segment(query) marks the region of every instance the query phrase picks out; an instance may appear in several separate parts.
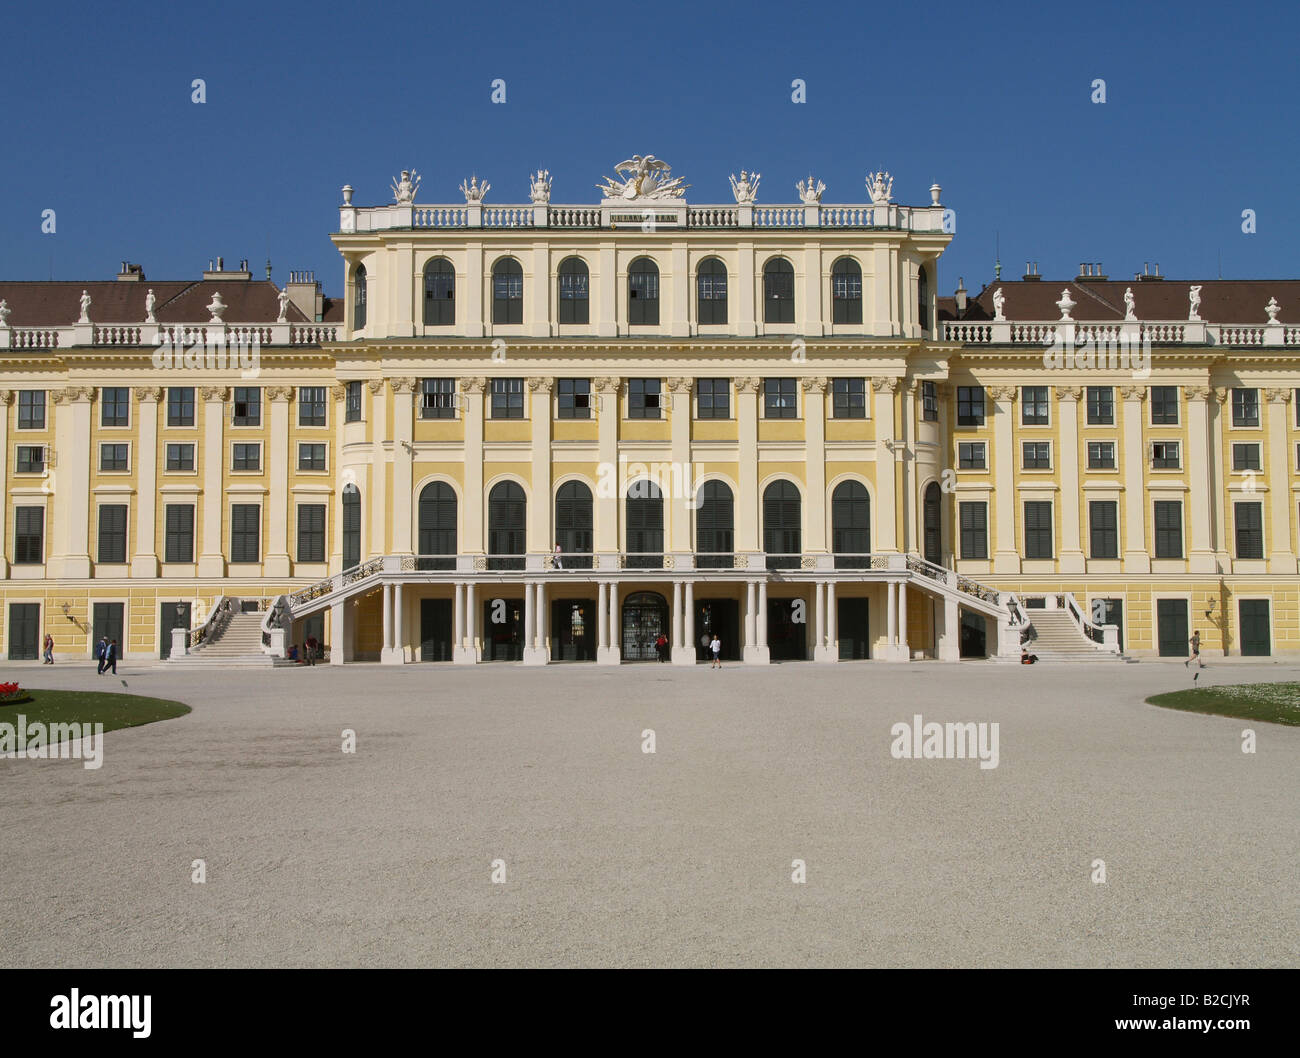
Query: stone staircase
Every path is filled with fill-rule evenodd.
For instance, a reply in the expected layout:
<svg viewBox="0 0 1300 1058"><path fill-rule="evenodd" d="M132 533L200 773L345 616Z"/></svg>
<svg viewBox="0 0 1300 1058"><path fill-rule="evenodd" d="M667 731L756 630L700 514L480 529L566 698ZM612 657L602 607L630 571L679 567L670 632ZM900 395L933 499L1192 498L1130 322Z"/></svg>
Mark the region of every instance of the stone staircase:
<svg viewBox="0 0 1300 1058"><path fill-rule="evenodd" d="M169 663L191 667L275 667L276 660L262 650L262 638L261 625L265 615L262 611L234 613L224 628L183 656L173 656L168 659Z"/></svg>
<svg viewBox="0 0 1300 1058"><path fill-rule="evenodd" d="M1023 645L1042 662L1056 661L1123 662L1122 655L1099 649L1096 644L1081 632L1065 609L1043 609L1031 608L1026 611L1034 637Z"/></svg>

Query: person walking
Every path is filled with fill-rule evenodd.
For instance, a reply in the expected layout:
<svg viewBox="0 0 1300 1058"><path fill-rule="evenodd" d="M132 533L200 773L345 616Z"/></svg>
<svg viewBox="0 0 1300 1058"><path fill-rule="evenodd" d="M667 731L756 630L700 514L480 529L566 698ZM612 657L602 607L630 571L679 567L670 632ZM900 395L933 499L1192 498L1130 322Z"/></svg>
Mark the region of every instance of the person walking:
<svg viewBox="0 0 1300 1058"><path fill-rule="evenodd" d="M318 642L314 634L308 636L305 643L306 651L306 664L310 666L314 666L316 661Z"/></svg>
<svg viewBox="0 0 1300 1058"><path fill-rule="evenodd" d="M667 659L667 651L668 641L665 635L661 632L655 641L655 647L659 662L665 662Z"/></svg>
<svg viewBox="0 0 1300 1058"><path fill-rule="evenodd" d="M715 632L709 646L712 656L712 661L711 668L721 669L720 655L722 645L719 637Z"/></svg>
<svg viewBox="0 0 1300 1058"><path fill-rule="evenodd" d="M109 669L116 676L116 666L118 658L118 644L116 639L111 639L107 647L104 662L105 668Z"/></svg>
<svg viewBox="0 0 1300 1058"><path fill-rule="evenodd" d="M95 651L95 656L98 661L97 673L102 674L106 666L106 662L108 643L107 637L103 636L97 645Z"/></svg>
<svg viewBox="0 0 1300 1058"><path fill-rule="evenodd" d="M1191 660L1196 660L1198 664L1198 668L1204 668L1200 652L1200 635L1199 631L1195 631L1189 640L1190 648L1190 654L1189 658L1185 660L1185 668L1190 666Z"/></svg>
<svg viewBox="0 0 1300 1058"><path fill-rule="evenodd" d="M44 660L43 664L53 664L54 660L53 656L54 642L52 635L48 631L45 635L43 644Z"/></svg>

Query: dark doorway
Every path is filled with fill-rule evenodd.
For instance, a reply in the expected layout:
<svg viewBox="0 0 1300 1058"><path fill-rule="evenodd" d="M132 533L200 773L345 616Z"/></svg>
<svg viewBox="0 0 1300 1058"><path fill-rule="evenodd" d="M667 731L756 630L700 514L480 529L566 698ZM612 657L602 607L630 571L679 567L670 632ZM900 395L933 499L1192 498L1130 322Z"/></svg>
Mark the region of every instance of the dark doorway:
<svg viewBox="0 0 1300 1058"><path fill-rule="evenodd" d="M1158 599L1157 604L1157 628L1159 656L1178 657L1186 657L1190 654L1188 624L1188 600L1178 599Z"/></svg>
<svg viewBox="0 0 1300 1058"><path fill-rule="evenodd" d="M551 602L549 634L551 651L550 658L554 661L594 661L596 653L596 624L598 611L596 601L591 599L556 599Z"/></svg>
<svg viewBox="0 0 1300 1058"><path fill-rule="evenodd" d="M695 602L695 649L697 661L712 661L712 653L709 647L713 634L717 634L721 642L720 658L724 661L739 661L741 657L741 648L738 601L733 599L702 599Z"/></svg>
<svg viewBox="0 0 1300 1058"><path fill-rule="evenodd" d="M314 637L317 643L316 652L318 658L322 658L325 645L324 632L325 611L321 610L303 619L301 626L301 642L297 645L301 648L300 656L304 656L308 639ZM286 644L288 648L295 644Z"/></svg>
<svg viewBox="0 0 1300 1058"><path fill-rule="evenodd" d="M807 623L808 609L807 603L801 598L787 599L769 599L767 607L767 633L770 661L806 660Z"/></svg>
<svg viewBox="0 0 1300 1058"><path fill-rule="evenodd" d="M925 560L937 565L942 565L941 498L941 491L938 484L932 482L925 490L923 506L923 553Z"/></svg>
<svg viewBox="0 0 1300 1058"><path fill-rule="evenodd" d="M124 603L102 603L96 602L92 608L92 644L97 644L103 636L110 640L117 639L119 646L119 658L124 644Z"/></svg>
<svg viewBox="0 0 1300 1058"><path fill-rule="evenodd" d="M449 599L430 599L420 599L420 661L425 662L446 662L452 660L453 635L453 601Z"/></svg>
<svg viewBox="0 0 1300 1058"><path fill-rule="evenodd" d="M984 616L962 609L960 619L960 656L964 658L969 657L987 657L987 623Z"/></svg>
<svg viewBox="0 0 1300 1058"><path fill-rule="evenodd" d="M1119 599L1101 599L1093 598L1092 603L1092 618L1095 623L1116 625L1118 629L1118 644L1121 651L1123 650L1124 641L1123 628L1123 602Z"/></svg>
<svg viewBox="0 0 1300 1058"><path fill-rule="evenodd" d="M668 607L663 595L652 592L637 592L624 599L622 610L622 661L653 660L657 658L655 642L661 632L671 641Z"/></svg>
<svg viewBox="0 0 1300 1058"><path fill-rule="evenodd" d="M1268 600L1250 599L1241 599L1239 603L1239 608L1241 635L1241 656L1269 656L1271 652L1270 613L1270 604Z"/></svg>
<svg viewBox="0 0 1300 1058"><path fill-rule="evenodd" d="M839 660L861 660L870 658L869 611L869 599L848 597L836 599L837 614L838 656Z"/></svg>
<svg viewBox="0 0 1300 1058"><path fill-rule="evenodd" d="M9 608L9 660L36 660L39 655L39 643L40 603L12 603Z"/></svg>
<svg viewBox="0 0 1300 1058"><path fill-rule="evenodd" d="M189 629L191 625L191 604L187 602L162 602L160 606L160 659L166 659L170 656L172 640L172 629L177 628Z"/></svg>
<svg viewBox="0 0 1300 1058"><path fill-rule="evenodd" d="M483 606L483 661L521 661L524 642L524 604L522 599L495 598L485 600Z"/></svg>

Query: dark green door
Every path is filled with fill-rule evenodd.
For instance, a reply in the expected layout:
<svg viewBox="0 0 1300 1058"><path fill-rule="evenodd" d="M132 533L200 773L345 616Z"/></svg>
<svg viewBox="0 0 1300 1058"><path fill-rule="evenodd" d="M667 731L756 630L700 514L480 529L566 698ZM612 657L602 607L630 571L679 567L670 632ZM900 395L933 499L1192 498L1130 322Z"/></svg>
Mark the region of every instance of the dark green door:
<svg viewBox="0 0 1300 1058"><path fill-rule="evenodd" d="M714 634L718 635L721 644L720 657L721 661L738 661L741 657L741 649L738 601L733 599L701 599L695 603L695 644L697 661L712 662L711 640Z"/></svg>
<svg viewBox="0 0 1300 1058"><path fill-rule="evenodd" d="M123 632L123 621L124 603L94 603L92 611L92 644L98 644L103 636L111 640L116 639L119 645L119 659L123 648L124 643Z"/></svg>
<svg viewBox="0 0 1300 1058"><path fill-rule="evenodd" d="M170 656L172 639L171 633L174 628L190 629L191 619L191 604L187 602L165 602L160 605L160 658L165 659ZM122 644L119 638L119 651Z"/></svg>
<svg viewBox="0 0 1300 1058"><path fill-rule="evenodd" d="M839 646L838 660L861 660L870 658L869 614L869 600L865 598L850 598L837 598L837 631Z"/></svg>
<svg viewBox="0 0 1300 1058"><path fill-rule="evenodd" d="M1186 657L1190 653L1188 623L1188 604L1186 600L1178 599L1158 599L1157 604L1157 631L1159 656L1174 657Z"/></svg>
<svg viewBox="0 0 1300 1058"><path fill-rule="evenodd" d="M34 660L38 658L39 638L40 605L35 603L14 603L9 606L9 660Z"/></svg>
<svg viewBox="0 0 1300 1058"><path fill-rule="evenodd" d="M1244 599L1239 601L1240 626L1241 630L1241 656L1267 656L1271 655L1270 604L1268 600L1254 600Z"/></svg>
<svg viewBox="0 0 1300 1058"><path fill-rule="evenodd" d="M964 658L969 657L987 657L987 622L983 616L963 608L960 612L960 656Z"/></svg>
<svg viewBox="0 0 1300 1058"><path fill-rule="evenodd" d="M769 599L767 611L767 633L770 661L806 660L807 603L801 599Z"/></svg>
<svg viewBox="0 0 1300 1058"><path fill-rule="evenodd" d="M597 609L595 599L556 599L551 602L549 630L552 661L594 661L596 653L596 631Z"/></svg>
<svg viewBox="0 0 1300 1058"><path fill-rule="evenodd" d="M524 604L522 599L497 598L484 600L483 609L483 660L488 661L521 661L524 642Z"/></svg>
<svg viewBox="0 0 1300 1058"><path fill-rule="evenodd" d="M452 660L453 620L453 602L449 599L427 599L421 599L420 613L421 631L421 662L446 662Z"/></svg>

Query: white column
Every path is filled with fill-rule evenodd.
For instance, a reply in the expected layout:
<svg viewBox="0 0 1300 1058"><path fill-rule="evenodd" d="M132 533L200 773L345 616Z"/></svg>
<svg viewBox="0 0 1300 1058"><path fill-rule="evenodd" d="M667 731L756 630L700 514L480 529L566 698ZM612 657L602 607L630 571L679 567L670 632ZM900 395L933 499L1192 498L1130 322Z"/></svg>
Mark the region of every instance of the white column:
<svg viewBox="0 0 1300 1058"><path fill-rule="evenodd" d="M159 570L158 562L156 518L158 494L157 489L158 450L157 433L159 402L165 391L159 387L136 387L138 427L135 461L137 474L136 525L131 556L131 577L157 578ZM0 452L7 451L0 441Z"/></svg>
<svg viewBox="0 0 1300 1058"><path fill-rule="evenodd" d="M755 562L761 558L761 499L758 494L757 410L759 379L754 377L735 378L738 447L742 457L740 461L738 491L735 500L735 551L756 556ZM747 284L742 280L739 285L744 288Z"/></svg>
<svg viewBox="0 0 1300 1058"><path fill-rule="evenodd" d="M830 580L827 584L827 634L828 660L838 662L839 658L838 639L838 627L836 589L836 582Z"/></svg>
<svg viewBox="0 0 1300 1058"><path fill-rule="evenodd" d="M9 408L11 401L16 400L15 391L10 389L0 389L0 541L6 540L6 528L8 504L8 438ZM5 550L0 546L0 579L8 576L9 569ZM45 532L48 537L49 528L47 523ZM44 518L49 519L48 507Z"/></svg>
<svg viewBox="0 0 1300 1058"><path fill-rule="evenodd" d="M351 629L348 625L347 616L351 601L346 600L331 606L330 634L330 665L341 665L351 659L352 650L350 641Z"/></svg>
<svg viewBox="0 0 1300 1058"><path fill-rule="evenodd" d="M545 604L544 584L524 584L525 594L525 644L523 654L523 662L528 665L544 665L546 661L544 621L543 609Z"/></svg>
<svg viewBox="0 0 1300 1058"><path fill-rule="evenodd" d="M607 593L607 584L601 581L598 585L597 616L597 645L598 653L605 650L608 646L607 637L608 612Z"/></svg>
<svg viewBox="0 0 1300 1058"><path fill-rule="evenodd" d="M944 597L944 625L942 634L939 639L939 661L957 661L960 657L960 630L959 607L956 599L949 597Z"/></svg>
<svg viewBox="0 0 1300 1058"><path fill-rule="evenodd" d="M770 660L770 653L768 641L767 610L768 595L766 578L758 582L758 596L756 618L757 637L755 661L760 664L767 664Z"/></svg>
<svg viewBox="0 0 1300 1058"><path fill-rule="evenodd" d="M1080 451L1078 431L1078 405L1083 393L1082 386L1064 386L1056 388L1057 400L1056 407L1059 420L1057 451L1053 454L1055 466L1059 468L1061 492L1061 547L1059 568L1062 573L1082 573L1085 569L1085 559L1081 544L1081 528L1079 479Z"/></svg>
<svg viewBox="0 0 1300 1058"><path fill-rule="evenodd" d="M1122 442L1124 483L1124 573L1150 573L1150 560L1145 541L1146 492L1144 486L1144 471L1146 451L1143 435L1143 405L1148 393L1145 385L1132 385L1122 387L1124 425Z"/></svg>
<svg viewBox="0 0 1300 1058"><path fill-rule="evenodd" d="M1211 517L1209 447L1208 387L1195 386L1187 388L1188 449L1186 466L1189 470L1189 500L1187 515L1190 522L1191 547L1188 555L1190 573L1217 573L1217 568L1210 533Z"/></svg>
<svg viewBox="0 0 1300 1058"><path fill-rule="evenodd" d="M898 550L897 537L897 503L895 479L895 457L887 443L896 441L894 406L894 395L899 381L894 378L872 378L875 430L877 500L874 505L873 552L893 552Z"/></svg>
<svg viewBox="0 0 1300 1058"><path fill-rule="evenodd" d="M1021 566L1017 541L1015 476L1016 456L1013 434L1013 425L1015 386L997 386L987 391L994 401L994 475L996 517L994 526L995 548L993 559L993 569L995 574L1019 574Z"/></svg>
<svg viewBox="0 0 1300 1058"><path fill-rule="evenodd" d="M1291 409L1292 389L1268 389L1262 395L1267 397L1268 425L1268 478L1271 486L1267 498L1267 505L1271 512L1269 539L1269 572L1294 575L1297 570L1296 554L1291 541L1291 515L1296 496L1289 490L1291 449L1287 440Z"/></svg>
<svg viewBox="0 0 1300 1058"><path fill-rule="evenodd" d="M671 643L671 660L673 664L694 664L694 654L690 640L686 636L687 617L686 610L689 606L687 587L680 581L675 580L673 584L673 613Z"/></svg>
<svg viewBox="0 0 1300 1058"><path fill-rule="evenodd" d="M224 498L222 492L223 471L229 456L224 441L226 386L204 386L199 389L203 403L203 442L200 454L203 480L201 545L198 557L197 574L200 578L221 577L225 574L224 545L222 533Z"/></svg>
<svg viewBox="0 0 1300 1058"><path fill-rule="evenodd" d="M898 587L898 611L897 615L898 629L898 660L905 661L910 660L910 650L908 640L907 615L907 597L908 591L906 582L899 582Z"/></svg>
<svg viewBox="0 0 1300 1058"><path fill-rule="evenodd" d="M826 513L825 391L828 380L821 377L803 379L806 465L806 501L803 505L804 518L802 550L806 553L824 553L828 550L825 519Z"/></svg>
<svg viewBox="0 0 1300 1058"><path fill-rule="evenodd" d="M744 633L743 660L747 663L755 661L756 641L756 614L757 584L750 580L746 585L746 602L744 622Z"/></svg>
<svg viewBox="0 0 1300 1058"><path fill-rule="evenodd" d="M885 653L886 658L892 659L896 653L897 633L897 613L896 590L897 586L894 581L887 581L886 585L887 593L887 631Z"/></svg>
<svg viewBox="0 0 1300 1058"><path fill-rule="evenodd" d="M457 582L454 586L454 628L452 658L453 663L463 663L465 650L465 631L466 627L465 612L465 583Z"/></svg>
<svg viewBox="0 0 1300 1058"><path fill-rule="evenodd" d="M827 661L831 660L826 642L826 583L818 580L815 586L815 642L813 652L813 661Z"/></svg>
<svg viewBox="0 0 1300 1058"><path fill-rule="evenodd" d="M526 582L523 586L524 590L524 605L525 617L523 659L526 663L531 663L535 648L536 629L535 622L535 603L533 585Z"/></svg>
<svg viewBox="0 0 1300 1058"><path fill-rule="evenodd" d="M617 482L621 476L618 469L618 447L621 379L611 377L594 379L593 386L597 395L598 458L600 466L612 472ZM620 504L617 489L597 489L594 514L594 548L599 556L593 564L600 569L603 563L617 563L617 554L620 549L620 536L618 526ZM612 283L612 275L600 279L602 286Z"/></svg>
<svg viewBox="0 0 1300 1058"><path fill-rule="evenodd" d="M537 599L537 607L538 645L539 663L544 664L549 663L549 610L547 604L546 583L540 582L536 585Z"/></svg>
<svg viewBox="0 0 1300 1058"><path fill-rule="evenodd" d="M389 663L392 653L393 636L392 621L392 583L384 583L382 587L382 615L383 637L381 652L381 663Z"/></svg>
<svg viewBox="0 0 1300 1058"><path fill-rule="evenodd" d="M687 581L685 585L685 630L684 634L685 644L688 649L688 663L694 664L696 656L696 637L694 604L693 581Z"/></svg>
<svg viewBox="0 0 1300 1058"><path fill-rule="evenodd" d="M466 624L465 663L470 664L476 664L479 659L477 640L478 632L477 594L475 582L469 582L466 587Z"/></svg>
<svg viewBox="0 0 1300 1058"><path fill-rule="evenodd" d="M389 521L387 458L383 443L391 437L388 413L387 387L383 379L371 379L366 383L371 395L370 405L371 417L371 469L369 481L370 496L362 494L362 512L369 511L368 543L363 539L362 558L387 554ZM468 474L468 452L466 458Z"/></svg>
<svg viewBox="0 0 1300 1058"><path fill-rule="evenodd" d="M417 383L414 377L391 378L390 383L393 394L393 413L391 425L393 467L392 524L392 547L395 554L409 555L414 553L412 545L413 521L413 434L414 394Z"/></svg>
<svg viewBox="0 0 1300 1058"><path fill-rule="evenodd" d="M485 379L481 377L461 378L460 385L463 398L464 439L464 464L465 468L463 522L464 538L458 542L461 554L485 554L484 508L486 503L483 487L483 440L484 426L483 415Z"/></svg>
<svg viewBox="0 0 1300 1058"><path fill-rule="evenodd" d="M270 428L266 448L270 490L266 498L268 507L266 547L262 575L270 577L288 577L290 569L288 542L290 508L289 479L289 425L290 403L295 389L290 386L269 386L265 391L270 407Z"/></svg>
<svg viewBox="0 0 1300 1058"><path fill-rule="evenodd" d="M605 644L597 650L597 664L616 665L621 662L621 637L617 618L618 604L618 587L616 583L602 584L598 609L600 610L599 619L605 635Z"/></svg>
<svg viewBox="0 0 1300 1058"><path fill-rule="evenodd" d="M406 664L406 643L404 611L403 586L400 582L394 585L393 606L394 614L393 619L394 641L391 659L395 664Z"/></svg>
<svg viewBox="0 0 1300 1058"><path fill-rule="evenodd" d="M548 377L530 377L526 379L528 413L530 417L532 457L531 474L531 499L527 512L528 521L526 551L544 556L552 554L556 540L552 524L554 505L552 493L552 453L551 449L552 379Z"/></svg>

